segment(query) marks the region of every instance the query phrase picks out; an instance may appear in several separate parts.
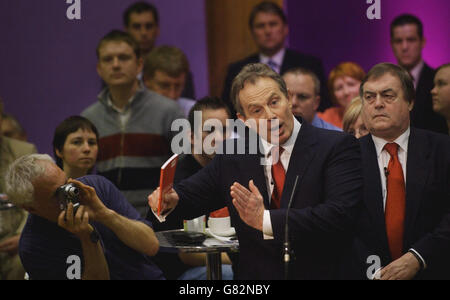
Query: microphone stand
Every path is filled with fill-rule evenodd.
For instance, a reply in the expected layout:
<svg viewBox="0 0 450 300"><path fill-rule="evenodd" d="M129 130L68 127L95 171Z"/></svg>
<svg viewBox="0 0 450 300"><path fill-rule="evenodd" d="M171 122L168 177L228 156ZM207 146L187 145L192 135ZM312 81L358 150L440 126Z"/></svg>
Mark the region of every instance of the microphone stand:
<svg viewBox="0 0 450 300"><path fill-rule="evenodd" d="M288 232L288 221L289 211L292 204L294 194L296 189L299 177L297 174L295 181L291 196L288 205L286 213L285 231L284 250L284 255L285 275L285 279L288 280L289 276L289 265L291 256L290 253L289 233Z"/></svg>

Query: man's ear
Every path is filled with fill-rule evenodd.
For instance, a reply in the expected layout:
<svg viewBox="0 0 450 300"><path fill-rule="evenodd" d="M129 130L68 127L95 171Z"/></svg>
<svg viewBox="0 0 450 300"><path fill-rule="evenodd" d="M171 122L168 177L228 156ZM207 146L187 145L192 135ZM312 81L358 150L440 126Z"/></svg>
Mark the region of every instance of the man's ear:
<svg viewBox="0 0 450 300"><path fill-rule="evenodd" d="M100 66L100 62L97 62L96 67L97 74L98 74L101 79L102 77Z"/></svg>
<svg viewBox="0 0 450 300"><path fill-rule="evenodd" d="M34 214L36 211L32 205L29 205L25 204L23 205L19 205L20 208L32 214Z"/></svg>
<svg viewBox="0 0 450 300"><path fill-rule="evenodd" d="M315 101L314 106L314 110L317 111L320 105L320 101L321 99L319 95L317 95L314 100Z"/></svg>
<svg viewBox="0 0 450 300"><path fill-rule="evenodd" d="M414 98L409 104L408 109L410 112L413 110L415 102Z"/></svg>

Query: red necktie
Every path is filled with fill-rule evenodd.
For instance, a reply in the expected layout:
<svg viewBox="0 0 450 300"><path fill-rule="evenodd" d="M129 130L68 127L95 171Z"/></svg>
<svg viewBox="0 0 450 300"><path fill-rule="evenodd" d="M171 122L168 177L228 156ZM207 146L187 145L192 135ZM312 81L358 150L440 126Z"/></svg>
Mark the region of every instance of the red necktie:
<svg viewBox="0 0 450 300"><path fill-rule="evenodd" d="M403 238L404 230L405 208L405 184L403 170L398 157L398 144L394 143L390 143L385 145L384 149L391 155L387 171L387 195L385 213L385 218L388 241L392 259L395 260L402 256L403 252Z"/></svg>
<svg viewBox="0 0 450 300"><path fill-rule="evenodd" d="M284 150L283 148L279 147L274 147L272 151L272 156L273 160L277 160L277 162L272 164L272 178L274 181L274 189L272 194L271 203L271 209L279 209L280 207L281 200L285 179L285 171L283 166L281 162L281 156Z"/></svg>

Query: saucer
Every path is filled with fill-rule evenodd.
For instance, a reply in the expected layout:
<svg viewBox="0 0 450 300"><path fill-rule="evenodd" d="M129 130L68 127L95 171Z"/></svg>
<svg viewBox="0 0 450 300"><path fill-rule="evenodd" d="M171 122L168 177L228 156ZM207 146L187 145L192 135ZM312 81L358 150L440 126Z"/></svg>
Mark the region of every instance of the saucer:
<svg viewBox="0 0 450 300"><path fill-rule="evenodd" d="M223 232L212 232L209 227L205 230L212 235L214 235L222 237L230 237L235 235L236 233L235 229L234 227L230 227L227 231Z"/></svg>

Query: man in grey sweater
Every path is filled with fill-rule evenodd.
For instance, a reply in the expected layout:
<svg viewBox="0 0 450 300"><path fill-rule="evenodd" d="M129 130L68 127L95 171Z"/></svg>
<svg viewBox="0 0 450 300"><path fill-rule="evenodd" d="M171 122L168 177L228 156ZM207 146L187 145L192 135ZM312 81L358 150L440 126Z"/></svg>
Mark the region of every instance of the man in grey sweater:
<svg viewBox="0 0 450 300"><path fill-rule="evenodd" d="M176 103L146 89L136 77L142 71L143 63L139 53L139 44L128 34L114 29L99 42L97 49L97 72L106 84L106 88L98 95L98 101L83 111L81 115L92 121L97 128L100 136L97 169L98 173L106 177L116 185L135 208L143 215L147 212L147 194L159 185L160 168L171 155L171 140L176 133L171 131L171 125L173 121L184 116Z"/></svg>

